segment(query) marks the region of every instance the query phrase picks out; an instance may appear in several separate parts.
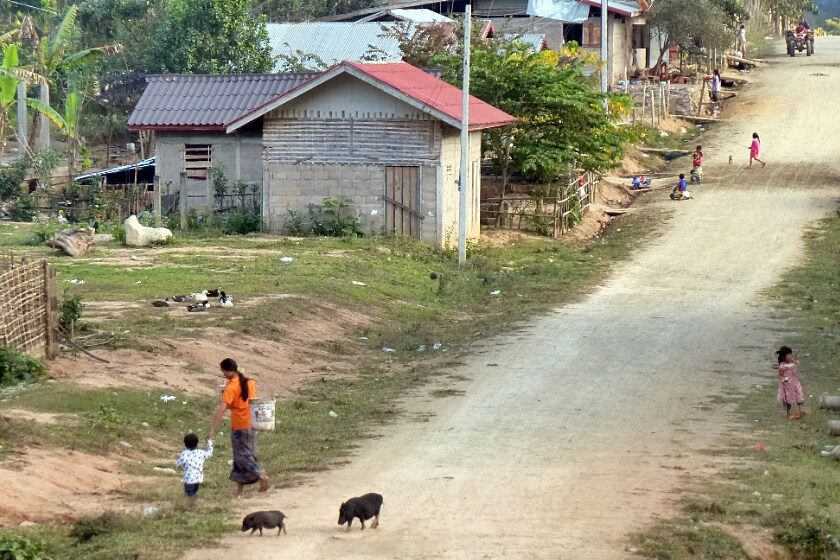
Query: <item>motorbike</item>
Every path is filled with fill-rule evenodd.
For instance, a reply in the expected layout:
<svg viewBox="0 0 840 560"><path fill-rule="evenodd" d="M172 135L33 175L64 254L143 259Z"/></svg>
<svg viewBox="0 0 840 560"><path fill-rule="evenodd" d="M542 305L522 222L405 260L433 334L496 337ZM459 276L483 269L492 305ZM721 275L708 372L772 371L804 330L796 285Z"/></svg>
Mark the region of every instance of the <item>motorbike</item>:
<svg viewBox="0 0 840 560"><path fill-rule="evenodd" d="M796 51L800 52L805 51L807 56L811 56L814 51L814 34L813 30L799 28L795 30L786 30L786 36L787 54L792 57L795 56Z"/></svg>

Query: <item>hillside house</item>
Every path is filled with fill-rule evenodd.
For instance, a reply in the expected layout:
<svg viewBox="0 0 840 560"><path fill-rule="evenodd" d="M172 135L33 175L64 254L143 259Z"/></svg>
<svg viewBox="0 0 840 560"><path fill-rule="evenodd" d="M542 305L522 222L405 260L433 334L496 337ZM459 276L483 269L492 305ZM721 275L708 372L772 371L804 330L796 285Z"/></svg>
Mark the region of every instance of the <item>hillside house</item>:
<svg viewBox="0 0 840 560"><path fill-rule="evenodd" d="M176 184L185 173L191 208L212 209L212 190L206 169L223 162L229 178L254 183L261 191L261 212L270 230L282 231L290 209L305 214L309 204L320 204L325 196L350 198L363 227L371 232L412 236L436 246L449 245L457 240L460 151L461 90L407 63L372 63L344 62L318 74L195 76L153 76L128 123L131 130L149 130L155 133L154 149L161 186ZM470 101L470 238L479 234L481 130L513 124L514 117L473 97Z"/></svg>

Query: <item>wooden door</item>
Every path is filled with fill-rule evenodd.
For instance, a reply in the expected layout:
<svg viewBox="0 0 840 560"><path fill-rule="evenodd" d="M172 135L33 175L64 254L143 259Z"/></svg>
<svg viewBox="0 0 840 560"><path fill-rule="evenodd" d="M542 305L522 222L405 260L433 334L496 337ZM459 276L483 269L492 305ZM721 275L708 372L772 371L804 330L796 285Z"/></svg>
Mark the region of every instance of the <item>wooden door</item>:
<svg viewBox="0 0 840 560"><path fill-rule="evenodd" d="M421 222L423 218L421 207L420 166L387 166L386 170L385 201L385 218L386 234L391 235L399 235L420 238Z"/></svg>

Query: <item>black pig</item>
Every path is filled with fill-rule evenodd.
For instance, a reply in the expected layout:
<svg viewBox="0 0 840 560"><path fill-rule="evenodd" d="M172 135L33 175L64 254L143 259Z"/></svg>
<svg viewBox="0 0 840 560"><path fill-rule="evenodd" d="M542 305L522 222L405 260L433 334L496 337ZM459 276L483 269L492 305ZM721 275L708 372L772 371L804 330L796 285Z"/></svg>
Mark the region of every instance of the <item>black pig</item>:
<svg viewBox="0 0 840 560"><path fill-rule="evenodd" d="M361 522L361 530L365 530L365 521L370 519L375 518L371 526L374 529L378 527L381 507L383 503L383 499L382 495L374 493L370 493L359 497L352 498L341 504L340 509L338 523L340 526L347 522L347 531L349 531L354 518L358 517Z"/></svg>
<svg viewBox="0 0 840 560"><path fill-rule="evenodd" d="M252 536L258 529L262 537L263 528L269 529L278 528L278 537L281 531L286 535L285 521L284 523L285 516L282 512L275 510L270 511L261 511L248 514L243 520L241 531L245 532L250 529Z"/></svg>

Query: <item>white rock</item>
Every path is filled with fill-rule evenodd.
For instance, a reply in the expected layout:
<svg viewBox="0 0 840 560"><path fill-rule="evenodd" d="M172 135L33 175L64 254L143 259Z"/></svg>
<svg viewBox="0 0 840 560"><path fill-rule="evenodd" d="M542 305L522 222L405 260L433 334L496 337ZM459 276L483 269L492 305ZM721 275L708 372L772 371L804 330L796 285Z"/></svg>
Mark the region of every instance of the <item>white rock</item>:
<svg viewBox="0 0 840 560"><path fill-rule="evenodd" d="M124 221L125 233L125 242L126 246L143 247L148 246L154 243L164 242L172 238L172 232L166 228L152 228L143 226L134 214Z"/></svg>

